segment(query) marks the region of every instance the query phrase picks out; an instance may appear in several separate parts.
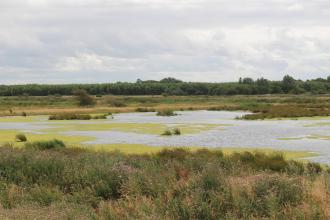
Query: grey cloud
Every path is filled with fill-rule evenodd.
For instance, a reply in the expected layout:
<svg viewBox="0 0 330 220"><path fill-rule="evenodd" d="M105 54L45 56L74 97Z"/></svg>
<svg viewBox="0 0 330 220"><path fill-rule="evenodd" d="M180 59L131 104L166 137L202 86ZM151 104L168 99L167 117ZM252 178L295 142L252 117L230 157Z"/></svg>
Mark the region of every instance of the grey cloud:
<svg viewBox="0 0 330 220"><path fill-rule="evenodd" d="M45 82L49 83L66 82L133 81L137 78L155 79L170 75L190 81L222 81L235 80L241 76L265 77L278 80L284 73L289 73L298 78L323 77L329 75L330 63L330 2L323 0L308 1L304 0L271 0L267 1L257 0L246 1L212 0L87 0L32 0L28 1L18 0L1 0L0 5L0 75L3 83Z"/></svg>

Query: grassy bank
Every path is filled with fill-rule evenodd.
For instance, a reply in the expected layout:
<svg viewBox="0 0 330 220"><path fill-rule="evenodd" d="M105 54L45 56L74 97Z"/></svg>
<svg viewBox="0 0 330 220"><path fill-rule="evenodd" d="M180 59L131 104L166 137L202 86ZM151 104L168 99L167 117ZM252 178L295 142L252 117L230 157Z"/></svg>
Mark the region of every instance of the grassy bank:
<svg viewBox="0 0 330 220"><path fill-rule="evenodd" d="M286 118L299 117L324 116L330 115L330 96L326 95L260 95L258 96L106 96L94 97L96 101L96 105L92 107L77 107L77 100L73 97L67 96L35 97L31 96L23 97L0 97L1 106L0 107L0 115L21 115L24 113L28 115L53 115L66 113L69 114L91 114L95 113L122 112L161 111L172 110L199 110L203 109L214 110L245 110L254 112L257 114L248 116L245 119L257 119L278 118L282 117Z"/></svg>
<svg viewBox="0 0 330 220"><path fill-rule="evenodd" d="M31 143L20 149L4 146L0 148L0 219L40 218L57 219L262 219L327 219L329 215L330 182L329 175L326 170L317 164L309 163L302 163L285 160L281 154L268 154L243 152L228 155L220 151L210 151L206 150L188 151L182 149L164 150L154 154L140 155L133 154L129 155L116 152L94 152L77 148L67 148L60 142L54 142L54 149L51 142Z"/></svg>

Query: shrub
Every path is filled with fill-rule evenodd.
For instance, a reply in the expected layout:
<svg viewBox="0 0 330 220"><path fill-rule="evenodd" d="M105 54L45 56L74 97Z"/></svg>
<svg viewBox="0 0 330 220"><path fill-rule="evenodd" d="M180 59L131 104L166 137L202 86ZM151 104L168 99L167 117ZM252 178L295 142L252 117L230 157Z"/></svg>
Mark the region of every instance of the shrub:
<svg viewBox="0 0 330 220"><path fill-rule="evenodd" d="M91 115L83 114L78 114L64 113L66 114L61 114L53 115L49 116L49 120L91 120L92 118L92 116Z"/></svg>
<svg viewBox="0 0 330 220"><path fill-rule="evenodd" d="M172 110L166 109L168 110L162 110L157 112L157 116L176 116L177 114Z"/></svg>
<svg viewBox="0 0 330 220"><path fill-rule="evenodd" d="M96 103L93 97L92 97L88 94L86 90L80 89L76 90L73 93L77 100L79 104L79 106L91 106L96 104Z"/></svg>
<svg viewBox="0 0 330 220"><path fill-rule="evenodd" d="M168 129L167 129L161 134L164 136L171 136L172 134L172 132Z"/></svg>
<svg viewBox="0 0 330 220"><path fill-rule="evenodd" d="M108 100L107 98L107 102L110 106L117 107L126 107L127 105L122 101L115 98L109 98Z"/></svg>
<svg viewBox="0 0 330 220"><path fill-rule="evenodd" d="M17 134L15 137L16 141L19 142L26 142L27 141L27 137L23 134Z"/></svg>
<svg viewBox="0 0 330 220"><path fill-rule="evenodd" d="M321 173L323 169L322 169L321 165L317 163L309 162L307 165L307 170L310 174Z"/></svg>
<svg viewBox="0 0 330 220"><path fill-rule="evenodd" d="M271 216L271 213L275 213L287 206L293 206L298 205L303 197L303 193L302 186L301 182L297 179L292 179L285 177L274 176L270 177L265 177L258 181L256 183L253 187L253 191L256 197L255 204L256 211L259 215L269 217Z"/></svg>
<svg viewBox="0 0 330 220"><path fill-rule="evenodd" d="M60 199L61 195L61 193L58 189L54 189L50 187L40 186L36 186L29 190L28 200L33 201L31 202L36 202L41 206L48 206L52 204L54 202Z"/></svg>
<svg viewBox="0 0 330 220"><path fill-rule="evenodd" d="M157 111L153 108L146 108L138 107L140 108L136 108L135 111L138 112L153 112Z"/></svg>
<svg viewBox="0 0 330 220"><path fill-rule="evenodd" d="M48 141L41 141L29 143L26 143L25 146L26 148L30 148L40 150L57 149L61 149L66 147L64 143L62 141L55 139L54 140Z"/></svg>
<svg viewBox="0 0 330 220"><path fill-rule="evenodd" d="M181 135L181 130L179 128L175 128L174 130L173 128L173 134L176 135Z"/></svg>
<svg viewBox="0 0 330 220"><path fill-rule="evenodd" d="M172 159L182 160L186 158L190 154L188 150L181 148L177 148L173 149L164 149L158 153L157 152L157 157L160 157L158 158L169 160L169 159L174 160Z"/></svg>
<svg viewBox="0 0 330 220"><path fill-rule="evenodd" d="M283 155L284 154L278 153L276 152L268 155L264 153L258 152L257 152L253 154L249 152L245 152L241 153L236 153L232 156L235 158L238 158L241 162L250 164L251 165L258 169L267 169L275 171L282 171L286 169L288 165L288 163L285 159Z"/></svg>
<svg viewBox="0 0 330 220"><path fill-rule="evenodd" d="M25 117L27 117L27 113L26 112L22 112L22 116Z"/></svg>

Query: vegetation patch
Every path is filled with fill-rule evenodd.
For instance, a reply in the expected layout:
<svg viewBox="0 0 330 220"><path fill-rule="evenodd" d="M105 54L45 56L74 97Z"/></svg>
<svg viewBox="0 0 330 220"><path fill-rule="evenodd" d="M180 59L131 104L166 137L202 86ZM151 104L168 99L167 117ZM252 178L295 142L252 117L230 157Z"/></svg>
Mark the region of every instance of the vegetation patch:
<svg viewBox="0 0 330 220"><path fill-rule="evenodd" d="M30 142L41 141L45 141L53 139L59 139L71 144L76 144L84 142L91 141L95 140L95 138L86 136L70 135L66 135L61 133L55 132L43 133L39 133L25 132L24 134ZM10 143L16 146L23 146L22 144L25 142L17 142L16 139L16 135L20 132L16 130L0 130L0 145L6 143Z"/></svg>
<svg viewBox="0 0 330 220"><path fill-rule="evenodd" d="M169 116L167 117L172 116L177 116L177 112L176 114L173 110L167 109L163 110L157 112L157 116Z"/></svg>
<svg viewBox="0 0 330 220"><path fill-rule="evenodd" d="M57 149L65 148L66 147L63 141L62 141L55 139L53 140L48 141L44 141L30 142L25 144L26 149L27 148L30 148L38 150L42 150Z"/></svg>
<svg viewBox="0 0 330 220"><path fill-rule="evenodd" d="M27 140L27 138L25 134L19 133L21 134L18 134L15 136L15 140L18 142L26 142Z"/></svg>
<svg viewBox="0 0 330 220"><path fill-rule="evenodd" d="M84 120L101 119L107 119L108 116L111 116L112 118L112 114L110 113L98 115L94 115L94 116L87 114L76 114L66 113L64 114L58 114L49 116L49 120Z"/></svg>
<svg viewBox="0 0 330 220"><path fill-rule="evenodd" d="M179 128L175 128L171 130L170 129L166 129L162 134L164 136L179 135L181 135L181 130Z"/></svg>
<svg viewBox="0 0 330 220"><path fill-rule="evenodd" d="M157 111L153 108L143 107L139 107L134 110L137 112L155 112Z"/></svg>
<svg viewBox="0 0 330 220"><path fill-rule="evenodd" d="M63 219L79 217L79 219L206 219L327 219L329 212L328 206L329 202L329 175L325 169L317 164L299 162L286 160L279 154L273 154L267 155L245 152L228 155L219 150L212 151L201 149L190 151L181 148L163 150L157 153L140 155L132 154L128 155L117 152L94 152L78 148L42 148L28 147L19 149L4 145L0 150L0 165L2 172L0 178L0 198L1 208L0 216L5 219L9 216L22 216L32 219L40 218L42 213L49 212ZM63 210L59 213L59 204L63 205ZM25 216L21 213L25 210Z"/></svg>

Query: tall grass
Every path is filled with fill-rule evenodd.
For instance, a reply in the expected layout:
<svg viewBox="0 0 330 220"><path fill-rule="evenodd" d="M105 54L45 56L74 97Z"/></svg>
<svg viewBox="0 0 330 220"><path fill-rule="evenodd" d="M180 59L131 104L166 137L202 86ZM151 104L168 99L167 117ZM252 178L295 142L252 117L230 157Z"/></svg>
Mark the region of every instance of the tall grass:
<svg viewBox="0 0 330 220"><path fill-rule="evenodd" d="M43 141L31 142L25 144L25 147L28 148L37 150L41 150L58 149L64 148L67 146L62 141L55 139L53 140L47 141Z"/></svg>
<svg viewBox="0 0 330 220"><path fill-rule="evenodd" d="M268 155L256 153L240 153L232 155L225 155L220 151L201 150L194 152L187 151L183 149L168 149L152 155L127 155L116 152L93 152L76 148L55 147L59 141L54 141L47 143L33 143L21 149L6 147L0 147L0 203L7 213L14 213L24 207L32 207L37 210L43 207L47 207L51 210L61 204L65 207L75 211L77 216L83 215L87 218L100 219L288 219L325 219L329 213L328 204L330 198L319 195L329 195L330 191L329 187L330 182L329 175L321 166L320 171L307 164L298 162L286 161L280 154ZM33 217L40 218L37 211ZM32 213L30 208L25 214ZM312 186L317 185L317 189Z"/></svg>

